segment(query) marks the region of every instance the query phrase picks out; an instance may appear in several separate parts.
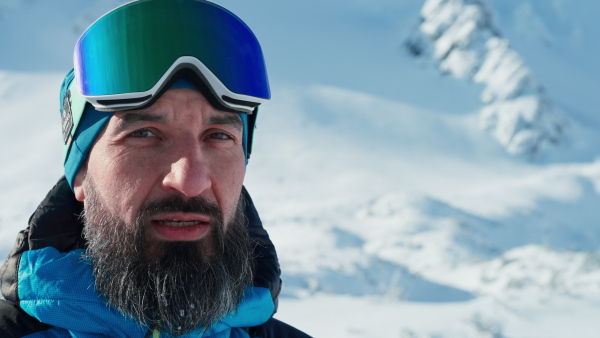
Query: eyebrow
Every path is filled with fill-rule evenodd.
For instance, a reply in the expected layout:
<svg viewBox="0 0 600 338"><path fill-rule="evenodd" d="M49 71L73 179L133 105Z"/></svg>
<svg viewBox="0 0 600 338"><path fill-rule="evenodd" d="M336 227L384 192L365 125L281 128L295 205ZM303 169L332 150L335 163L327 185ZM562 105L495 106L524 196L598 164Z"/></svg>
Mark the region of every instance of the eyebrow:
<svg viewBox="0 0 600 338"><path fill-rule="evenodd" d="M158 122L162 123L166 122L165 116L150 113L145 111L134 111L123 114L120 118L118 129L127 129L131 125L140 122ZM224 114L221 114L208 117L206 123L207 125L216 124L227 125L232 126L240 130L243 130L243 126L242 119L237 114L231 113Z"/></svg>
<svg viewBox="0 0 600 338"><path fill-rule="evenodd" d="M216 124L229 125L234 127L240 130L243 130L243 125L242 120L238 114L232 113L225 113L227 114L222 114L211 116L208 118L206 124L210 125L211 124Z"/></svg>
<svg viewBox="0 0 600 338"><path fill-rule="evenodd" d="M134 112L128 112L122 115L119 124L119 129L125 129L129 126L135 123L142 122L165 122L164 116L150 113L143 111L136 111Z"/></svg>

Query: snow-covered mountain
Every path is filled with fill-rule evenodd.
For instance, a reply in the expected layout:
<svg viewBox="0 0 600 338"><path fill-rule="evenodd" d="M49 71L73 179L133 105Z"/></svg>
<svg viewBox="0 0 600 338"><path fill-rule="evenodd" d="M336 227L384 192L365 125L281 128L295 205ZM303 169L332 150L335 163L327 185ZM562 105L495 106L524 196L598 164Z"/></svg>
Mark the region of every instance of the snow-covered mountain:
<svg viewBox="0 0 600 338"><path fill-rule="evenodd" d="M600 5L582 0L427 0L346 0L287 2L273 1L251 2L217 1L242 17L254 29L265 50L274 98L261 109L252 159L248 167L246 184L280 255L284 284L278 317L320 337L595 337L600 299L600 147L600 120L595 101L600 88L599 41L594 35L600 28L594 16ZM58 87L70 65L71 51L79 33L104 11L125 1L48 0L0 1L0 33L0 70L0 133L3 141L0 183L0 254L5 255L39 201L60 175L62 154L58 108Z"/></svg>
<svg viewBox="0 0 600 338"><path fill-rule="evenodd" d="M481 95L481 100L484 104L481 113L481 123L507 150L511 154L524 156L532 160L547 148L551 148L564 143L568 120L548 95L543 85L534 75L532 71L516 51L510 47L509 42L495 24L494 14L486 0L427 0L421 11L422 23L418 26L418 31L406 41L406 47L415 56L432 58L437 60L441 71L460 79L467 79L484 85Z"/></svg>

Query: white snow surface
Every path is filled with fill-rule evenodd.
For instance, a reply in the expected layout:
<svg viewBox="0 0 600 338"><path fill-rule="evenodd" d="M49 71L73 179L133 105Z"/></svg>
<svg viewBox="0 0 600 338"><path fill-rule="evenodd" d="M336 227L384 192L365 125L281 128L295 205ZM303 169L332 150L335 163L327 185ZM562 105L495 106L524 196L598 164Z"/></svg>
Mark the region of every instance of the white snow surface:
<svg viewBox="0 0 600 338"><path fill-rule="evenodd" d="M597 337L597 314L600 309L600 125L593 93L600 91L600 68L589 54L600 50L592 32L600 27L591 12L600 10L600 4L578 1L456 1L348 1L253 4L219 1L253 26L274 66L270 74L273 99L260 110L253 154L247 170L246 185L279 252L284 284L277 317L317 337ZM28 54L20 61L9 54L0 55L0 134L3 140L0 185L0 254L5 256L33 210L62 173L58 89L68 66L69 53L50 55L47 65L29 66L36 56ZM17 23L33 17L54 27L33 40L31 48L43 52L49 38L61 37L73 44L80 29L75 23L90 23L104 10L122 2L106 0L58 11L51 1L4 1L0 1L0 32L10 28L11 35L0 35L0 45L20 50L15 41L28 32L40 32L36 26L20 29ZM415 26L442 36L452 30L463 40L438 41L441 54L457 41L463 43L451 60L446 56L446 72L481 83L475 84L440 75L427 63L420 63L404 53L400 44L414 36ZM306 41L304 54L278 39L283 28L303 27L297 16L310 14L315 5L321 6L310 27L294 31L296 46ZM530 161L507 154L534 147L536 139L552 144ZM418 20L443 4L467 7L438 14L439 23ZM536 85L525 85L527 95L514 95L517 83L503 80L522 73ZM568 125L556 144L547 137L559 121ZM472 25L487 21L494 30L476 31ZM362 67L348 71L348 64L369 57ZM332 48L327 57L313 58L325 46ZM328 56L339 61L326 66ZM481 128L486 126L499 142ZM515 68L507 74L503 64ZM343 39L349 31L354 39Z"/></svg>

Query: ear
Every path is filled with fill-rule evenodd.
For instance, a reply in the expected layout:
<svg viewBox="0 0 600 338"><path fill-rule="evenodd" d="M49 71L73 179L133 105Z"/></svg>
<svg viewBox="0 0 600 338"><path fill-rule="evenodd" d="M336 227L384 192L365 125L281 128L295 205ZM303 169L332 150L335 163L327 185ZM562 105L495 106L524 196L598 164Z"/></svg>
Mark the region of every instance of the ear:
<svg viewBox="0 0 600 338"><path fill-rule="evenodd" d="M75 197L78 201L83 202L85 198L85 194L83 182L86 174L87 168L87 161L80 169L76 175L73 184L73 188L75 196Z"/></svg>

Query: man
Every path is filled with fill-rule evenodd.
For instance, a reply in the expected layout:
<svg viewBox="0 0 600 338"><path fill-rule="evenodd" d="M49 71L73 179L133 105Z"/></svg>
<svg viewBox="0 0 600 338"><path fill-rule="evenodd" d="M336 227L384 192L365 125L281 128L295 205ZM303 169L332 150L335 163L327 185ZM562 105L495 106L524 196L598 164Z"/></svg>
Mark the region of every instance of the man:
<svg viewBox="0 0 600 338"><path fill-rule="evenodd" d="M100 18L82 36L75 47L74 68L65 78L61 92L61 114L65 147L65 174L32 216L29 227L20 233L15 248L1 269L0 337L160 337L307 337L304 333L272 318L280 286L278 265L275 251L242 184L249 155L258 105L267 101L270 95L261 49L254 35L240 19L221 7L204 0L140 0L123 5Z"/></svg>

